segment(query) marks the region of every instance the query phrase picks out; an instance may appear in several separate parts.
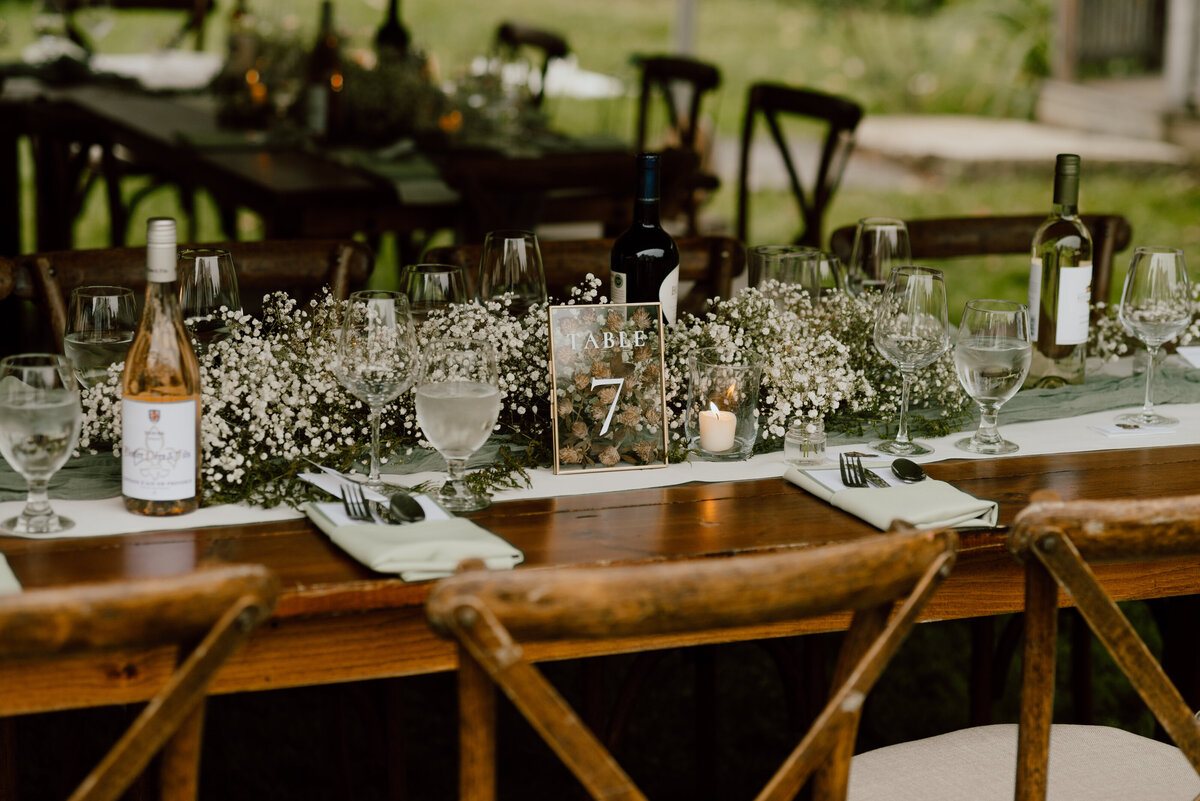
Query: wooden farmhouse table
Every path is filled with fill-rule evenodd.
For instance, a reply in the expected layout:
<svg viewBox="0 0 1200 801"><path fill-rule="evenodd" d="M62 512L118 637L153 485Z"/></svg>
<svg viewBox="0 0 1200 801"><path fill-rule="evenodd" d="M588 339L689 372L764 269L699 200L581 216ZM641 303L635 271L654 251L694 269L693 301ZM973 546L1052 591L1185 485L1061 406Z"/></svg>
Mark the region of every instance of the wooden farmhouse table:
<svg viewBox="0 0 1200 801"><path fill-rule="evenodd" d="M0 537L0 549L26 589L179 572L208 561L262 563L279 574L285 589L276 613L218 675L213 692L230 693L411 675L456 669L454 647L428 629L422 607L431 583L411 583L369 571L343 553L305 519L281 522L103 537L34 541ZM779 478L496 503L471 517L526 552L525 570L582 564L626 564L668 559L692 559L820 545L875 533L868 525ZM998 501L1003 528L1038 489L1051 489L1066 498L1118 498L1181 495L1194 492L1200 469L1200 445L981 460L959 460L929 464L927 472L976 495ZM87 657L45 666L0 666L0 707L13 714L138 701L148 698L172 664L172 653L146 650ZM964 532L955 571L926 609L927 620L997 615L1022 609L1024 574L1003 546L1003 529ZM848 620L833 616L796 625L769 625L723 634L703 632L683 637L606 642L560 641L536 650L537 659L556 660L684 645L767 638L843 629ZM1200 593L1200 565L1193 560L1169 560L1149 565L1101 564L1096 572L1117 600L1159 598Z"/></svg>

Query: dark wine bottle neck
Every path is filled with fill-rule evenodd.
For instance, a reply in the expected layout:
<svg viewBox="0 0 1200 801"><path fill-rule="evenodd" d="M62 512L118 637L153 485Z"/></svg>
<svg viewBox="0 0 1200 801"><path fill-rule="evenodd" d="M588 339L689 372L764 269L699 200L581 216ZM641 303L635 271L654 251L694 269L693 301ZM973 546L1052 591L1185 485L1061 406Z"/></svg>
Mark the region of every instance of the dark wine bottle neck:
<svg viewBox="0 0 1200 801"><path fill-rule="evenodd" d="M636 224L658 226L660 221L660 177L658 160L656 156L642 155L639 160L639 175L634 212L634 220Z"/></svg>

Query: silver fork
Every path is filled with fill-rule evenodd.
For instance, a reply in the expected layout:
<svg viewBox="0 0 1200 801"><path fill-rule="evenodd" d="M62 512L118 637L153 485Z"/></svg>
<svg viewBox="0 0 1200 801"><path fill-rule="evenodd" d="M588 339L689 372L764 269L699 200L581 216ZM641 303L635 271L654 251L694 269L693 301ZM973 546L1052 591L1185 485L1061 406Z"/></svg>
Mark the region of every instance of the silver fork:
<svg viewBox="0 0 1200 801"><path fill-rule="evenodd" d="M853 488L865 488L867 484L864 474L860 457L852 456L842 453L839 458L840 479L845 486Z"/></svg>
<svg viewBox="0 0 1200 801"><path fill-rule="evenodd" d="M356 484L341 484L341 496L346 513L353 520L368 522L375 522L370 512L361 488Z"/></svg>

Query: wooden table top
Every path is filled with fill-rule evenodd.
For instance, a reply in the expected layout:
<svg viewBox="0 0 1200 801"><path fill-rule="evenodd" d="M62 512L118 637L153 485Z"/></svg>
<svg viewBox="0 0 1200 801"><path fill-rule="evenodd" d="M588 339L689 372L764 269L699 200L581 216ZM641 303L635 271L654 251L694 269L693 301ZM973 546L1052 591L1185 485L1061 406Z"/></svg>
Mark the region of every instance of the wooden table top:
<svg viewBox="0 0 1200 801"><path fill-rule="evenodd" d="M253 690L450 670L455 666L452 647L428 631L421 608L430 583L409 584L358 565L304 519L277 523L148 533L127 536L36 541L0 538L0 549L26 588L178 572L208 560L263 563L279 574L286 590L275 616L217 679L217 692ZM875 529L778 478L500 503L471 517L526 552L525 570L575 564L634 563L661 559L702 558L746 552L817 545L865 536ZM1200 465L1200 445L937 463L926 466L929 473L976 495L999 501L1001 526L1007 524L1037 489L1053 489L1065 498L1109 498L1181 495L1193 492ZM1003 549L1003 530L965 531L956 570L925 611L928 619L950 619L1019 611L1024 600L1021 568ZM63 694L62 674L47 675L43 694L25 684L18 694L0 667L0 709L13 702L24 711L144 698L160 654L137 663L136 680L115 680L111 670L98 678L95 665L79 664L71 693ZM1118 600L1200 593L1200 565L1181 559L1141 566L1101 565L1096 571ZM555 659L722 640L702 633L671 641L606 643L562 642L546 647L537 657ZM832 618L734 633L732 640L840 629L846 621Z"/></svg>

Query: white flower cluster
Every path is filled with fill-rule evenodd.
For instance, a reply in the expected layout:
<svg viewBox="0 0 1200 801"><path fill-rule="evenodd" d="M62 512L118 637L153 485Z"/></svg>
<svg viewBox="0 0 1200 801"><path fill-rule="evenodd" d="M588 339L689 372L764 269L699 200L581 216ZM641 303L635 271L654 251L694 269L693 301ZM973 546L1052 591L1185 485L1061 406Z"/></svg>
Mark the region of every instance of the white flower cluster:
<svg viewBox="0 0 1200 801"><path fill-rule="evenodd" d="M852 364L850 348L830 332L827 317L813 309L805 291L798 287L767 280L760 288L746 288L727 300L715 302L701 319L685 313L667 335L668 408L674 412L671 423L673 438L682 438L682 411L686 402L687 360L694 349L715 347L728 360L759 362L764 366L763 381L759 396L759 441L772 447L783 440L790 420L799 416L810 420L830 418L842 410L856 411L875 395L863 372Z"/></svg>

